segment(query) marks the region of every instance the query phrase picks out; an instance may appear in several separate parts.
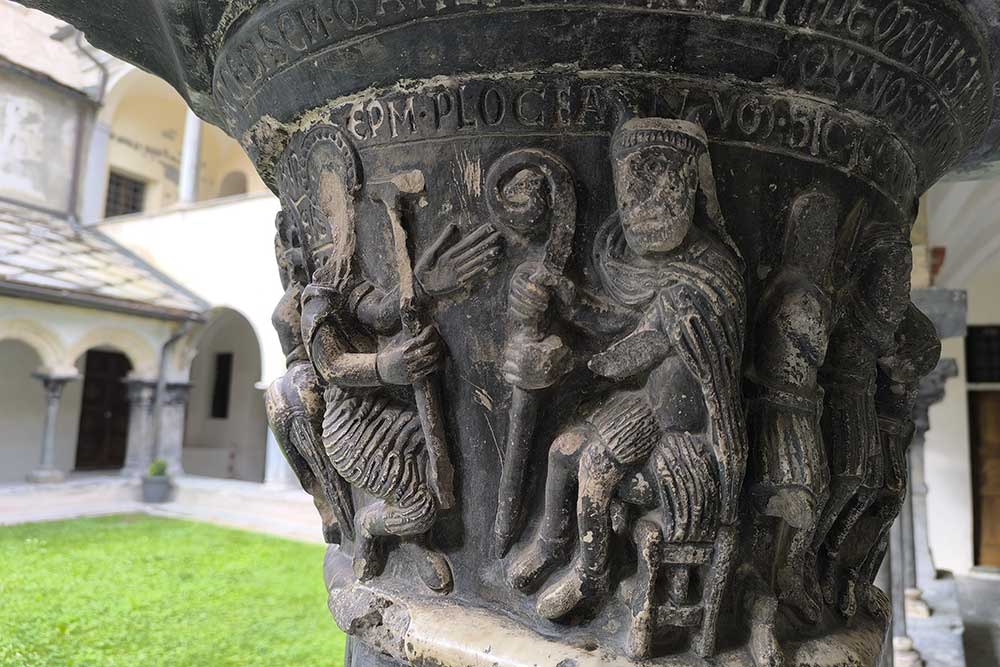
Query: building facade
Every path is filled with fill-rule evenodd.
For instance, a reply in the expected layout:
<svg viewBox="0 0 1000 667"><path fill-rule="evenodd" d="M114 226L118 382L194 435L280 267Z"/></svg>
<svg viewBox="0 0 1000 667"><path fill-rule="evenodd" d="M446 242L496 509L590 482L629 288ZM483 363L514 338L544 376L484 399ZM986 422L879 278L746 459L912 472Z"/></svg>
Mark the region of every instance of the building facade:
<svg viewBox="0 0 1000 667"><path fill-rule="evenodd" d="M283 360L269 316L280 295L271 250L277 204L238 145L215 128L202 124L166 83L89 46L81 34L52 18L3 0L0 4L0 251L0 364L7 370L0 383L0 483L61 479L71 473L123 470L127 475L140 473L154 456L165 458L173 472L250 481L288 481L287 468L267 434L262 390L283 371Z"/></svg>

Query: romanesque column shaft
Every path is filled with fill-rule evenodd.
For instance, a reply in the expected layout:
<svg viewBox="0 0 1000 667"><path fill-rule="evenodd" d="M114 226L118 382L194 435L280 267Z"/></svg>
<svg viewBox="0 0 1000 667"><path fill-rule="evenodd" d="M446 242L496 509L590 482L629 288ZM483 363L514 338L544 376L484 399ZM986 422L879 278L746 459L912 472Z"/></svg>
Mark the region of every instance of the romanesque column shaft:
<svg viewBox="0 0 1000 667"><path fill-rule="evenodd" d="M61 396L63 389L68 382L78 378L74 377L34 374L35 378L42 382L46 396L46 407L43 425L40 460L39 468L29 474L29 481L42 483L63 481L65 474L56 468L56 428Z"/></svg>

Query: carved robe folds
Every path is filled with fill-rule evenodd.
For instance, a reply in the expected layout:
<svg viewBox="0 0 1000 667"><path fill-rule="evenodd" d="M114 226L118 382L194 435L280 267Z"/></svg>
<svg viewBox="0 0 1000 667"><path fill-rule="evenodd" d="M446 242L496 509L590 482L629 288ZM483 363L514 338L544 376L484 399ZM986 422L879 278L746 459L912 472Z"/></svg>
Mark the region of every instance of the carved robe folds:
<svg viewBox="0 0 1000 667"><path fill-rule="evenodd" d="M25 0L80 24L93 42L168 78L202 114L241 142L282 204L277 247L286 293L275 315L290 369L267 393L271 428L323 519L330 609L350 638L351 667L494 665L877 665L886 623L885 598L870 584L904 480L899 464L910 430L902 417L913 385L935 356L924 321L908 307L908 237L918 196L981 142L991 120L995 82L979 3L914 0L733 0L596 2L289 0L278 2L142 0L81 5L75 0Z"/></svg>

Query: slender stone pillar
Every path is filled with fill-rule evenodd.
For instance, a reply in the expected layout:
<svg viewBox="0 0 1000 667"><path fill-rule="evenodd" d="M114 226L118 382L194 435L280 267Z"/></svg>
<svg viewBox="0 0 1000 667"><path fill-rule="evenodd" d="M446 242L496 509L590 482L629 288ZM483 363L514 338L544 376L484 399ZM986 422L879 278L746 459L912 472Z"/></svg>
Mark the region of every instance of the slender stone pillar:
<svg viewBox="0 0 1000 667"><path fill-rule="evenodd" d="M910 523L909 540L905 545L911 565L907 568L904 582L906 589L906 607L908 616L927 617L931 611L923 597L920 582L932 580L936 575L928 538L927 488L924 464L924 452L927 433L930 427L929 408L944 399L947 380L958 375L957 362L953 359L943 359L921 383L913 412L915 432L909 459L911 467L911 485L903 515Z"/></svg>
<svg viewBox="0 0 1000 667"><path fill-rule="evenodd" d="M179 179L179 187L178 196L180 204L189 204L197 201L200 166L200 158L202 142L202 120L189 108L186 112Z"/></svg>
<svg viewBox="0 0 1000 667"><path fill-rule="evenodd" d="M139 378L125 378L130 409L125 461L121 474L127 477L138 477L144 475L153 459L153 407L156 391L156 381Z"/></svg>
<svg viewBox="0 0 1000 667"><path fill-rule="evenodd" d="M103 219L105 210L108 167L108 158L111 129L109 125L99 121L95 121L92 131L87 156L83 186L81 220L84 225L93 225Z"/></svg>
<svg viewBox="0 0 1000 667"><path fill-rule="evenodd" d="M277 487L291 487L298 486L298 482L271 428L267 428L266 437L265 483Z"/></svg>
<svg viewBox="0 0 1000 667"><path fill-rule="evenodd" d="M891 584L892 627L894 667L922 667L923 661L912 640L908 635L905 592L906 550L903 537L902 523L901 519L896 521L891 530L889 557L889 573Z"/></svg>
<svg viewBox="0 0 1000 667"><path fill-rule="evenodd" d="M56 427L61 397L63 389L68 382L79 379L75 376L53 376L38 373L32 376L42 382L46 396L46 408L42 436L40 462L39 467L28 475L28 481L36 483L50 483L59 482L65 479L65 473L55 467L55 445Z"/></svg>
<svg viewBox="0 0 1000 667"><path fill-rule="evenodd" d="M983 142L993 121L993 44L980 29L995 24L994 3L917 0L628 0L623 3L502 0L372 0L257 2L166 0L81 4L74 0L26 0L79 24L93 41L168 79L203 117L239 140L281 202L275 246L284 295L273 312L288 372L266 392L274 441L316 503L328 547L323 571L332 615L350 636L348 667L504 665L508 667L874 665L879 660L888 622L885 597L872 584L905 490L912 398L941 353L934 325L910 302L911 230L918 196Z"/></svg>
<svg viewBox="0 0 1000 667"><path fill-rule="evenodd" d="M168 475L177 476L183 474L183 464L182 460L186 412L192 385L188 383L167 383L166 388L166 395L163 403L159 427L159 450L155 455L166 461Z"/></svg>

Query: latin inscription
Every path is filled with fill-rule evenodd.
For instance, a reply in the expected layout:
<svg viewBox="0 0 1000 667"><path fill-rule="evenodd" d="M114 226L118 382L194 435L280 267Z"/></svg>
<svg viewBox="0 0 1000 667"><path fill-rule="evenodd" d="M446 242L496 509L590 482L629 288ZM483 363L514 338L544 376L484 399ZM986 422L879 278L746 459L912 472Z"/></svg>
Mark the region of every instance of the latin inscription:
<svg viewBox="0 0 1000 667"><path fill-rule="evenodd" d="M990 86L975 42L964 25L945 8L918 0L878 2L871 0L665 0L623 0L653 15L666 13L736 18L786 31L789 54L781 71L772 73L782 86L819 95L885 123L910 144L920 163L922 182L934 180L990 122ZM290 67L330 68L322 61L327 50L361 44L378 32L424 18L511 7L559 8L548 1L507 0L299 0L257 10L255 18L229 39L218 57L215 84L218 100L232 119L242 118L263 83ZM350 118L354 128L367 125L393 138L412 133L430 118L446 116L484 127L499 127L513 118L523 127L540 127L547 121L538 116L538 91L528 90L516 99L503 98L500 90L486 91L483 99L468 100L458 91L441 98L429 109L418 110L401 100ZM583 0L575 6L591 5L613 11L612 7L589 0ZM546 109L559 109L559 98L545 99ZM584 105L585 114L596 114L595 102Z"/></svg>
<svg viewBox="0 0 1000 667"><path fill-rule="evenodd" d="M811 36L830 34L876 52L922 78L962 109L969 100L979 100L987 84L974 46L964 43L956 29L956 19L939 8L933 9L919 2L895 0L880 7L868 0L708 0L698 4L698 11L721 16L736 15L810 31ZM441 14L486 10L500 5L499 0L302 0L280 4L272 11L259 10L260 17L227 42L218 65L216 85L232 100L244 99L274 72L302 58L307 53L410 20ZM690 0L626 0L625 4L647 8L652 14L659 11L692 12ZM543 7L548 3L519 1L503 5ZM981 102L975 112L985 113ZM604 5L590 0L597 8Z"/></svg>
<svg viewBox="0 0 1000 667"><path fill-rule="evenodd" d="M914 164L900 143L881 129L864 124L832 107L809 100L730 89L705 87L700 84L618 79L562 82L539 79L532 81L473 80L453 86L433 88L413 95L374 96L339 108L332 114L359 148L458 136L466 134L553 132L582 133L592 132L609 133L628 115L675 117L699 121L714 140L746 143L823 162L866 178L901 204L914 194L917 186Z"/></svg>

